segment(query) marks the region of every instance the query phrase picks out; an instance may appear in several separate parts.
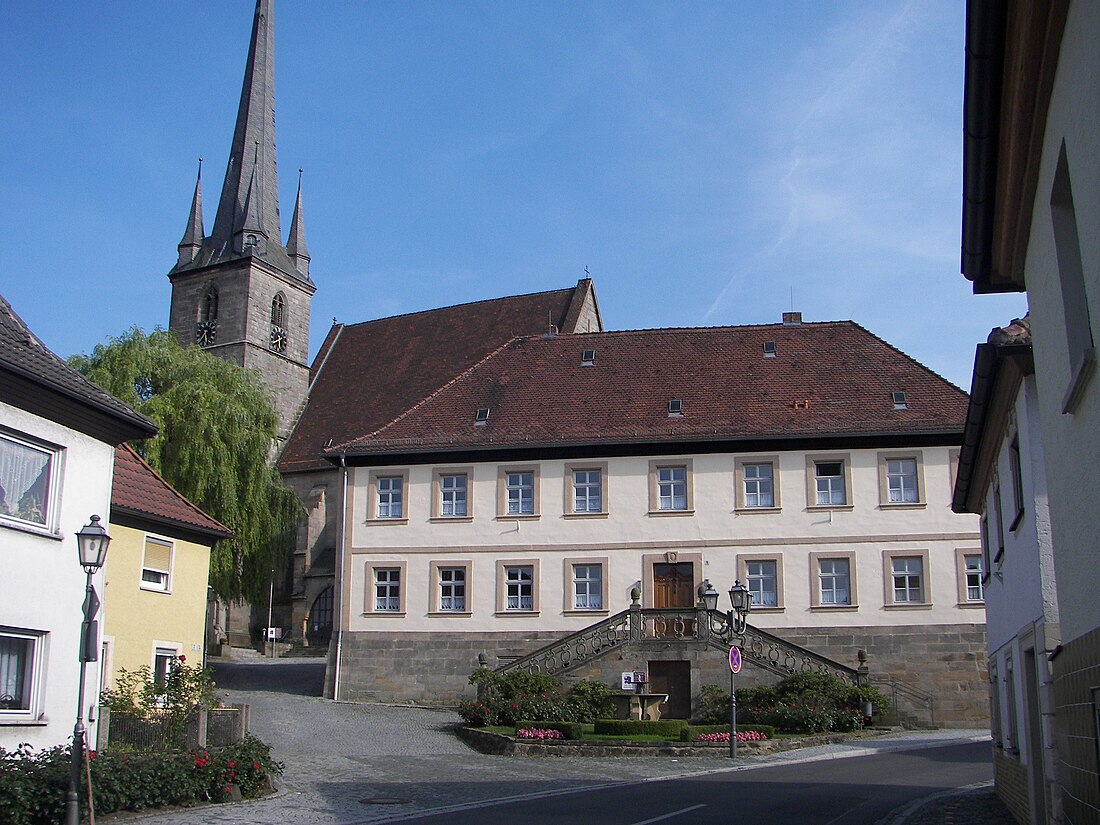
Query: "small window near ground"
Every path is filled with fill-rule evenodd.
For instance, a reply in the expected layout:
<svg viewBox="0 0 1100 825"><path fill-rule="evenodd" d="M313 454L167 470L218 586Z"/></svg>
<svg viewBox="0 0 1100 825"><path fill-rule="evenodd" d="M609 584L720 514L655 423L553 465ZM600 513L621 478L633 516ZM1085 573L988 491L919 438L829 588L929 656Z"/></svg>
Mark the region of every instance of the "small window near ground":
<svg viewBox="0 0 1100 825"><path fill-rule="evenodd" d="M41 638L38 634L5 631L0 633L0 721L21 718L30 718L36 716L37 692L37 683L40 678L38 655Z"/></svg>

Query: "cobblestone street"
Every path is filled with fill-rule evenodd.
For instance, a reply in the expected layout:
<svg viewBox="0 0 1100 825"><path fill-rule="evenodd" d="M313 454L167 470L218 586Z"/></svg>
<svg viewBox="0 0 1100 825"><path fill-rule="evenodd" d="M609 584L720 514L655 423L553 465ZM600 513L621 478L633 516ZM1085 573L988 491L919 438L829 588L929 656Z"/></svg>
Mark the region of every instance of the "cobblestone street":
<svg viewBox="0 0 1100 825"><path fill-rule="evenodd" d="M287 764L276 795L254 802L109 817L105 821L139 821L144 825L189 825L275 823L294 825L380 822L426 811L522 795L560 792L599 785L685 775L730 768L726 758L513 758L486 756L470 749L449 732L459 716L448 710L377 705L336 704L319 697L323 665L310 660L250 660L216 667L219 690L231 701L251 704L251 730L273 747L275 757ZM745 761L744 766L803 760L836 758L843 755L979 738L987 734L976 731L935 731L886 737L874 741L793 751Z"/></svg>

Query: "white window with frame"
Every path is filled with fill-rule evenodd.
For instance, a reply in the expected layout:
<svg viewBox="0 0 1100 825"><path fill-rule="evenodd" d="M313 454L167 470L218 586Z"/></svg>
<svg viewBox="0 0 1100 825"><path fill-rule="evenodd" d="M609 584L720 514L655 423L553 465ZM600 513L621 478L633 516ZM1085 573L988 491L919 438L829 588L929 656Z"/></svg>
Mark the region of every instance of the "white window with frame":
<svg viewBox="0 0 1100 825"><path fill-rule="evenodd" d="M511 611L532 611L534 606L533 591L533 584L534 574L532 565L510 565L505 567L505 577L504 581L506 598L505 609Z"/></svg>
<svg viewBox="0 0 1100 825"><path fill-rule="evenodd" d="M774 471L773 464L769 463L750 463L743 465L744 503L745 508L771 508L775 506L773 478Z"/></svg>
<svg viewBox="0 0 1100 825"><path fill-rule="evenodd" d="M855 608L857 588L854 553L810 553L811 578L814 584L811 590L811 608Z"/></svg>
<svg viewBox="0 0 1100 825"><path fill-rule="evenodd" d="M924 603L924 573L922 559L918 557L893 557L891 561L892 567L893 599L894 603Z"/></svg>
<svg viewBox="0 0 1100 825"><path fill-rule="evenodd" d="M531 515L535 514L534 501L535 484L534 479L534 472L507 472L505 480L507 515Z"/></svg>
<svg viewBox="0 0 1100 825"><path fill-rule="evenodd" d="M573 485L573 512L578 513L598 513L603 511L602 481L603 477L601 469L574 469L572 473Z"/></svg>
<svg viewBox="0 0 1100 825"><path fill-rule="evenodd" d="M439 476L440 513L441 517L464 517L468 515L467 499L468 478L467 474L457 474L449 475L445 474Z"/></svg>
<svg viewBox="0 0 1100 825"><path fill-rule="evenodd" d="M988 577L985 569L986 557L982 549L958 548L956 552L956 569L958 606L963 607L980 607L984 605L984 584Z"/></svg>
<svg viewBox="0 0 1100 825"><path fill-rule="evenodd" d="M43 663L44 634L35 632L4 628L0 630L0 722L33 721L40 716L39 705L44 674Z"/></svg>
<svg viewBox="0 0 1100 825"><path fill-rule="evenodd" d="M171 575L173 551L173 546L172 542L162 539L147 536L145 542L140 585L140 589L168 593L171 589Z"/></svg>
<svg viewBox="0 0 1100 825"><path fill-rule="evenodd" d="M169 675L178 666L179 648L158 646L154 650L152 674L155 688L159 693L165 690Z"/></svg>
<svg viewBox="0 0 1100 825"><path fill-rule="evenodd" d="M599 564L572 564L572 576L573 610L604 610L603 591L603 566Z"/></svg>
<svg viewBox="0 0 1100 825"><path fill-rule="evenodd" d="M888 458L886 462L886 472L889 503L918 503L920 499L918 485L917 462L914 458Z"/></svg>
<svg viewBox="0 0 1100 825"><path fill-rule="evenodd" d="M396 567L373 567L374 612L400 612L402 607L401 598L401 569Z"/></svg>
<svg viewBox="0 0 1100 825"><path fill-rule="evenodd" d="M752 607L774 607L778 605L778 578L777 563L775 559L766 560L750 560L745 562L747 587L752 597Z"/></svg>
<svg viewBox="0 0 1100 825"><path fill-rule="evenodd" d="M981 555L964 555L964 563L967 601L976 602L984 602L984 592L982 559Z"/></svg>
<svg viewBox="0 0 1100 825"><path fill-rule="evenodd" d="M403 476L382 476L377 479L377 519L399 519L403 517Z"/></svg>
<svg viewBox="0 0 1100 825"><path fill-rule="evenodd" d="M61 450L4 432L0 432L0 522L56 532L58 476Z"/></svg>
<svg viewBox="0 0 1100 825"><path fill-rule="evenodd" d="M815 506L842 506L847 504L844 461L814 461Z"/></svg>
<svg viewBox="0 0 1100 825"><path fill-rule="evenodd" d="M466 566L454 567L438 566L437 570L438 608L440 612L467 612L467 570Z"/></svg>
<svg viewBox="0 0 1100 825"><path fill-rule="evenodd" d="M658 495L658 510L687 510L687 472L685 466L667 466L658 468L657 473Z"/></svg>

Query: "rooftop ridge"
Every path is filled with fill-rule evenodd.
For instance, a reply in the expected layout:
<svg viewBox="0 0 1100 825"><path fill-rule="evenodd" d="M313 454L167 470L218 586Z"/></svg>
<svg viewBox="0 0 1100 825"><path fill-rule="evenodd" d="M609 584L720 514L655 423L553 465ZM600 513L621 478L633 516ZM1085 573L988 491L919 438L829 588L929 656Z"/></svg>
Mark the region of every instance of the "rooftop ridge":
<svg viewBox="0 0 1100 825"><path fill-rule="evenodd" d="M355 323L341 324L347 328L354 328L389 320L408 318L453 309L467 308L479 305L497 303L546 295L561 295L574 291L576 286L558 289L519 294L479 300L456 304L452 304L413 312L401 313Z"/></svg>

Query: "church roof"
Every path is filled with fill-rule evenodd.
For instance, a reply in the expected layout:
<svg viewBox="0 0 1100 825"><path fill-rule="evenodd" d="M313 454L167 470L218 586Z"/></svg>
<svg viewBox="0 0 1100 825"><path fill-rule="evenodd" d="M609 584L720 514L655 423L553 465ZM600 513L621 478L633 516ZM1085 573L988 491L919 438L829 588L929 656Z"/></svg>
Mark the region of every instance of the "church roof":
<svg viewBox="0 0 1100 825"><path fill-rule="evenodd" d="M287 473L331 467L321 456L326 444L347 442L387 424L514 337L545 333L551 326L568 333L577 327L583 307L595 301L593 282L586 279L571 288L458 305L349 325L335 324L313 362L309 400L279 459L279 469Z"/></svg>
<svg viewBox="0 0 1100 825"><path fill-rule="evenodd" d="M684 445L718 441L754 445L814 441L868 440L901 444L923 438L935 443L958 443L967 410L967 394L854 322L840 322L607 332L552 337L533 335L514 338L460 375L439 383L434 393L377 427L332 445L329 455L361 456L441 452L584 448L599 451L611 445Z"/></svg>
<svg viewBox="0 0 1100 825"><path fill-rule="evenodd" d="M111 501L113 522L127 517L151 522L171 528L181 529L188 533L197 533L209 539L231 538L233 534L231 530L207 514L171 486L127 444L121 444L115 451L114 479Z"/></svg>
<svg viewBox="0 0 1100 825"><path fill-rule="evenodd" d="M5 402L113 444L129 439L152 437L158 429L153 422L75 371L33 334L4 298L0 295L0 396Z"/></svg>

